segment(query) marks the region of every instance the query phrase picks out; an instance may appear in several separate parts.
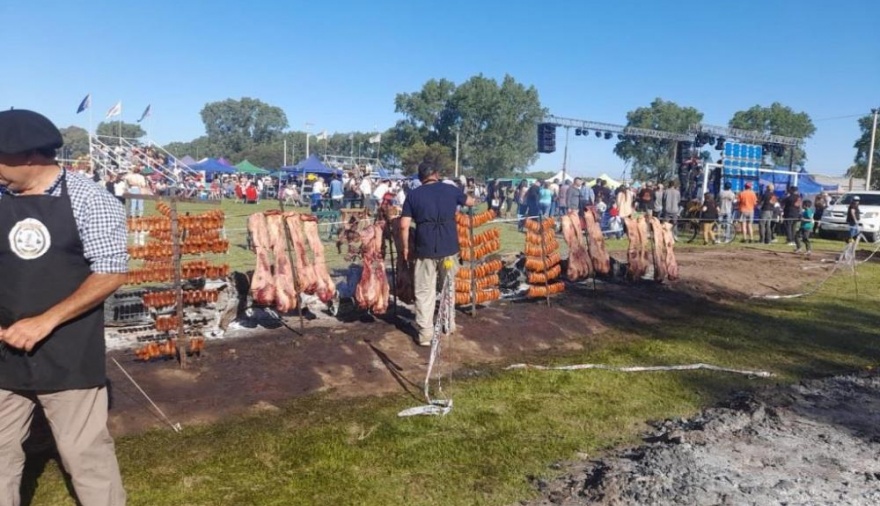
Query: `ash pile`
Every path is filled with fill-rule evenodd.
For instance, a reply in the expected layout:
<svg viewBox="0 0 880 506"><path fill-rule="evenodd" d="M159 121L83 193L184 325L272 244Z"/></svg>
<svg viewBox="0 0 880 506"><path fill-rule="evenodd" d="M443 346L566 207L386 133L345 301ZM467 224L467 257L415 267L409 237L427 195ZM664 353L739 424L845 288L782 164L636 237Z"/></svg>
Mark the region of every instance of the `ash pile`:
<svg viewBox="0 0 880 506"><path fill-rule="evenodd" d="M521 504L570 506L591 504L610 505L764 505L827 504L880 505L880 379L876 376L844 376L806 382L759 396L740 395L722 407L710 409L691 419L668 420L654 424L654 431L645 438L645 445L618 452L603 460L570 464L566 475L551 483L537 481L542 498Z"/></svg>

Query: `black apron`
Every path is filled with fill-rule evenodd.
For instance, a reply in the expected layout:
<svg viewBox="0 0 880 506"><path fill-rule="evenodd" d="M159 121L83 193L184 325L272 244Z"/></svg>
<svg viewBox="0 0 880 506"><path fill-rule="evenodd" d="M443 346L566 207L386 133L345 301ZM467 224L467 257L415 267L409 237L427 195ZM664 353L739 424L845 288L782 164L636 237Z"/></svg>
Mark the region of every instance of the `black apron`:
<svg viewBox="0 0 880 506"><path fill-rule="evenodd" d="M0 304L0 309L15 321L40 314L72 294L91 273L75 221L66 181L66 170L60 180L62 196L38 195L14 196L5 193L0 200ZM103 303L95 308L59 326L29 353L6 346L0 349L0 388L10 390L59 390L88 388L105 385L105 353Z"/></svg>

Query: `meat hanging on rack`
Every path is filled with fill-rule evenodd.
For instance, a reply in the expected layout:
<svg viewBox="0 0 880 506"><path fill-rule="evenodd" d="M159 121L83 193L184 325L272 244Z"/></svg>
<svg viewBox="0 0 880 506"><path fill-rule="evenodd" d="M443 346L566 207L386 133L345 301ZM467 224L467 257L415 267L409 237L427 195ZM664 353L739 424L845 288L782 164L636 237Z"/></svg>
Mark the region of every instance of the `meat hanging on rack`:
<svg viewBox="0 0 880 506"><path fill-rule="evenodd" d="M480 289L476 293L476 299L474 302L477 304L482 304L496 300L501 299L501 293L499 289L496 288ZM459 292L455 293L455 305L462 305L471 304L472 300L470 291L466 292Z"/></svg>
<svg viewBox="0 0 880 506"><path fill-rule="evenodd" d="M551 253L545 257L533 257L527 256L526 258L525 267L527 271L538 272L543 272L560 263L561 259L558 253Z"/></svg>
<svg viewBox="0 0 880 506"><path fill-rule="evenodd" d="M496 259L484 263L480 265L475 266L474 270L478 279L498 272L504 267L501 261ZM456 279L463 280L470 280L473 274L470 268L466 266L460 266L456 273Z"/></svg>
<svg viewBox="0 0 880 506"><path fill-rule="evenodd" d="M384 260L381 255L383 231L385 223L380 221L365 228L361 233L360 241L361 245L360 255L363 261L363 270L360 281L355 290L355 298L360 309L369 309L375 314L384 314L387 310L390 291L385 270Z"/></svg>
<svg viewBox="0 0 880 506"><path fill-rule="evenodd" d="M346 244L346 251L344 257L346 261L351 261L355 259L359 253L359 248L361 237L361 225L363 221L353 214L339 231L336 244L338 253L343 254L342 246Z"/></svg>
<svg viewBox="0 0 880 506"><path fill-rule="evenodd" d="M295 271L300 290L304 293L309 294L314 294L318 285L317 277L314 266L308 256L301 220L298 213L288 213L286 216L286 221L293 247Z"/></svg>
<svg viewBox="0 0 880 506"><path fill-rule="evenodd" d="M534 285L529 287L527 296L533 298L544 297L564 292L565 287L564 282L560 281L545 286L541 285Z"/></svg>
<svg viewBox="0 0 880 506"><path fill-rule="evenodd" d="M628 261L627 272L628 279L635 281L642 278L647 271L646 246L646 241L647 231L644 218L641 217L637 219L629 218L625 218L626 231L629 242L627 250L627 257ZM643 234L642 228L645 229Z"/></svg>
<svg viewBox="0 0 880 506"><path fill-rule="evenodd" d="M490 209L484 212L474 215L472 219L469 215L460 212L456 213L456 224L462 227L477 227L481 226L495 218L495 214L493 210Z"/></svg>
<svg viewBox="0 0 880 506"><path fill-rule="evenodd" d="M652 217L648 220L652 236L653 252L652 256L654 269L654 281L661 282L668 277L666 256L666 252L662 223L656 217Z"/></svg>
<svg viewBox="0 0 880 506"><path fill-rule="evenodd" d="M527 218L524 225L527 230L532 232L536 234L541 234L542 227L545 232L549 231L552 233L555 229L555 222L553 218L547 217L541 222L532 218Z"/></svg>
<svg viewBox="0 0 880 506"><path fill-rule="evenodd" d="M665 257L668 280L677 280L679 277L679 267L676 260L674 252L674 245L675 241L671 223L665 223L662 225L663 233L663 247L666 251Z"/></svg>
<svg viewBox="0 0 880 506"><path fill-rule="evenodd" d="M317 281L316 294L322 302L327 303L332 299L336 292L336 288L327 268L323 245L320 238L317 220L314 216L308 215L299 215L303 223L303 230L313 257L313 268Z"/></svg>
<svg viewBox="0 0 880 506"><path fill-rule="evenodd" d="M590 258L583 240L580 228L580 219L575 211L570 211L561 217L560 221L564 239L568 246L569 253L567 270L566 275L568 279L575 281L587 278L592 272L592 268Z"/></svg>
<svg viewBox="0 0 880 506"><path fill-rule="evenodd" d="M546 273L542 272L528 272L528 284L544 284L556 279L561 275L561 265L556 265L549 269Z"/></svg>
<svg viewBox="0 0 880 506"><path fill-rule="evenodd" d="M293 275L292 265L288 251L287 238L283 216L279 214L266 215L267 225L274 258L274 280L276 291L275 308L282 313L286 313L297 307L298 301Z"/></svg>
<svg viewBox="0 0 880 506"><path fill-rule="evenodd" d="M251 295L255 303L268 306L274 304L276 297L276 289L272 272L272 265L270 257L271 244L267 227L266 217L261 213L254 213L248 217L248 230L251 235L257 261L250 289Z"/></svg>
<svg viewBox="0 0 880 506"><path fill-rule="evenodd" d="M469 235L469 228L457 227L459 245L461 249L474 247L495 241L500 241L500 230L497 228L492 228L490 229L475 235L473 241L470 240Z"/></svg>
<svg viewBox="0 0 880 506"><path fill-rule="evenodd" d="M592 208L584 213L586 234L589 257L592 259L592 266L596 273L603 275L608 275L611 271L611 266L610 257L606 249L604 235Z"/></svg>
<svg viewBox="0 0 880 506"><path fill-rule="evenodd" d="M487 243L476 246L472 248L464 248L460 249L460 256L462 261L478 260L496 251L500 250L500 241L493 240Z"/></svg>
<svg viewBox="0 0 880 506"><path fill-rule="evenodd" d="M414 284L415 262L414 258L415 250L415 237L411 230L408 236L408 250L410 253L410 260L404 259L402 255L403 247L403 239L400 227L400 217L396 217L390 222L391 232L395 247L396 255L395 261L396 265L395 292L398 299L407 304L411 304L415 301Z"/></svg>

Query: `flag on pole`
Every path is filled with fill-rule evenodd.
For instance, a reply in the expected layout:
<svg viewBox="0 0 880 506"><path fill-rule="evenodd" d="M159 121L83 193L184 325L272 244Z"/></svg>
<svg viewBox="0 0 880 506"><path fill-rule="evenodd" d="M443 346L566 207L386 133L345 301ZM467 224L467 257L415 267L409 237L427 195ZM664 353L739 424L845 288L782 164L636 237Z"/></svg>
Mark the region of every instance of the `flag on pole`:
<svg viewBox="0 0 880 506"><path fill-rule="evenodd" d="M137 121L138 123L142 122L145 118L149 117L151 113L151 105L148 105L141 116Z"/></svg>
<svg viewBox="0 0 880 506"><path fill-rule="evenodd" d="M376 134L368 139L369 143L374 144L372 143L377 143L381 142L381 134Z"/></svg>
<svg viewBox="0 0 880 506"><path fill-rule="evenodd" d="M114 106L109 109L106 115L106 119L108 119L112 117L120 115L122 111L122 109L121 100L114 105Z"/></svg>
<svg viewBox="0 0 880 506"><path fill-rule="evenodd" d="M90 94L87 94L78 107L77 111L77 115L78 114L88 109L91 105L91 98Z"/></svg>
<svg viewBox="0 0 880 506"><path fill-rule="evenodd" d="M320 133L316 135L316 139L319 140L326 140L328 137L326 130L325 130Z"/></svg>

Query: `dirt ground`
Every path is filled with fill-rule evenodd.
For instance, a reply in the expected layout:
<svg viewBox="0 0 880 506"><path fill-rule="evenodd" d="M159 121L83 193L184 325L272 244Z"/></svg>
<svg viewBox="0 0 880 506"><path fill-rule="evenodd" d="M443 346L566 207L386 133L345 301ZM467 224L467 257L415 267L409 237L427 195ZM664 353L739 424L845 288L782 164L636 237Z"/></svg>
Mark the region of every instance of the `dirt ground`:
<svg viewBox="0 0 880 506"><path fill-rule="evenodd" d="M129 350L109 353L107 366L111 387L110 427L115 436L168 426L111 359L116 359L173 422L186 426L213 422L232 415L268 409L295 398L323 391L338 396L362 396L407 391L417 396L427 368L428 349L413 344L406 321L413 315L403 306L396 317L390 314L378 319L344 306L337 319L316 308L300 332L298 315L276 320L255 318L234 324L223 339L208 340L205 352L183 371L175 361L137 363ZM745 299L755 295L795 293L824 279L835 256L816 254L809 260L797 255L743 247L678 249L676 253L681 269L681 279L672 283L636 282L601 282L569 285L565 294L552 299L550 307L541 302L496 302L490 307L479 309L475 317L459 312L457 316L458 332L445 344L443 366L437 373L446 374L465 367L516 362L545 350L577 349L602 342L605 329L678 316L703 299L721 302ZM614 254L622 261L625 252Z"/></svg>

